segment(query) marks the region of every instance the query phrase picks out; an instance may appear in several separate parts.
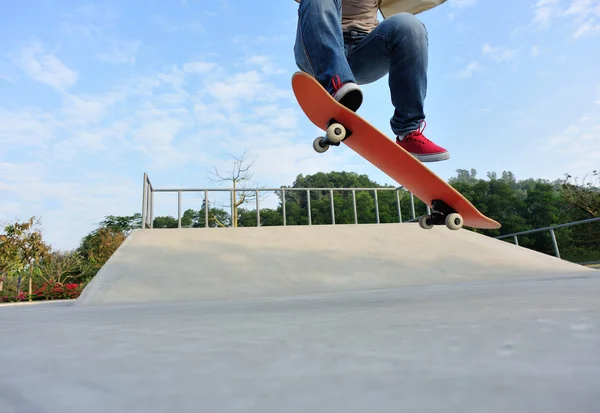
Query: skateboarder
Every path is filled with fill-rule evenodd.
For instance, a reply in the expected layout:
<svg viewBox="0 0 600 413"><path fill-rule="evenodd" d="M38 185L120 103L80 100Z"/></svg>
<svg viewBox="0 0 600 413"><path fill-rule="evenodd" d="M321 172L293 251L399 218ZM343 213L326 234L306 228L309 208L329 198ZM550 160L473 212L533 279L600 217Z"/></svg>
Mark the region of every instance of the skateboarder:
<svg viewBox="0 0 600 413"><path fill-rule="evenodd" d="M425 124L424 103L427 88L428 36L425 26L411 13L397 13L379 22L377 15L382 0L294 0L299 3L297 34L294 49L296 63L299 69L313 76L339 102L355 112L362 104L362 93L358 85L371 83L389 74L389 84L392 103L395 109L390 124L398 144L422 162L431 162L449 159L448 151L427 139L423 133Z"/></svg>

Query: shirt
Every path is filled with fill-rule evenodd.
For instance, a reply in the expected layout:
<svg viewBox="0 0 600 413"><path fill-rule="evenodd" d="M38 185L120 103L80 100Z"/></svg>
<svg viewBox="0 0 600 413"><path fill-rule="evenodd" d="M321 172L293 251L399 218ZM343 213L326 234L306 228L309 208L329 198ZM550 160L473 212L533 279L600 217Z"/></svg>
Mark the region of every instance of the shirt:
<svg viewBox="0 0 600 413"><path fill-rule="evenodd" d="M341 18L342 31L346 32L352 30L367 32L372 31L379 23L377 13L382 0L342 0L342 20ZM302 0L294 0L298 3Z"/></svg>
<svg viewBox="0 0 600 413"><path fill-rule="evenodd" d="M377 14L381 1L382 0L342 0L342 30L345 32L352 30L362 31L367 33L373 30L379 23Z"/></svg>

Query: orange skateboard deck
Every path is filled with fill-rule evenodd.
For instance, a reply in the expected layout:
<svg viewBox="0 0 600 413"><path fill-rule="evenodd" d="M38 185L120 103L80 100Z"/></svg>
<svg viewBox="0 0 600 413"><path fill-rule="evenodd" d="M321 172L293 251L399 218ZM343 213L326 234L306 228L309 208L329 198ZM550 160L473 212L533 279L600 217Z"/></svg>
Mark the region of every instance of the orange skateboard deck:
<svg viewBox="0 0 600 413"><path fill-rule="evenodd" d="M431 214L420 217L419 224L422 228L429 229L436 225L446 225L449 229L458 230L464 225L474 228L495 229L502 227L499 223L483 214L462 195L428 168L424 164L354 112L339 103L309 74L297 71L292 78L292 87L298 103L310 121L326 133L325 137L318 137L313 143L313 148L318 152L325 152L330 145L338 146L342 142L404 187L431 208Z"/></svg>

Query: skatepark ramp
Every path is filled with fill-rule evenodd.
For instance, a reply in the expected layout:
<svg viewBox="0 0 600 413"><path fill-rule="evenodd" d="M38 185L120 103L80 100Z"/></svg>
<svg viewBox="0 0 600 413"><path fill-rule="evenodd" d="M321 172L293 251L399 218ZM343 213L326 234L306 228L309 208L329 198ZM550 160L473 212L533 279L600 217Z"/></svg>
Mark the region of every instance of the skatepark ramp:
<svg viewBox="0 0 600 413"><path fill-rule="evenodd" d="M329 292L385 289L412 286L499 280L532 276L587 275L594 270L467 230L451 231L442 226L423 231L416 223L406 224L375 224L238 228L146 229L133 231L84 290L74 305L89 305L243 299L266 297L279 297Z"/></svg>

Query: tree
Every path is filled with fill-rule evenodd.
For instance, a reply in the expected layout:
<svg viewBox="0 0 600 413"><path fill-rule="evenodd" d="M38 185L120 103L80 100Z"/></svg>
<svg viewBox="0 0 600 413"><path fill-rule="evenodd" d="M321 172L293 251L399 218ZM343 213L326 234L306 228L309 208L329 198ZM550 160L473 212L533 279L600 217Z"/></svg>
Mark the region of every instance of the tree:
<svg viewBox="0 0 600 413"><path fill-rule="evenodd" d="M80 246L77 251L84 258L89 262L89 269L92 273L89 275L93 276L107 261L126 238L125 230L120 229L113 227L102 227L93 231L83 238Z"/></svg>
<svg viewBox="0 0 600 413"><path fill-rule="evenodd" d="M211 179L211 181L227 182L231 181L233 190L231 203L232 207L231 225L234 227L238 227L238 208L246 202L253 199L256 199L256 195L255 191L236 190L240 184L251 181L252 175L250 171L256 160L249 163L245 163L245 159L247 151L245 149L241 156L237 157L230 155L233 159L231 173L225 176L220 174L215 166L213 175L215 175L218 179ZM258 187L257 183L252 184L245 187Z"/></svg>
<svg viewBox="0 0 600 413"><path fill-rule="evenodd" d="M448 183L451 185L458 183L469 184L474 184L480 181L477 177L477 172L474 168L469 171L462 169L456 169L457 176L448 180Z"/></svg>
<svg viewBox="0 0 600 413"><path fill-rule="evenodd" d="M124 232L126 235L134 229L142 228L142 218L141 213L136 213L130 216L116 216L110 215L106 216L104 220L99 223L99 226L103 228L109 228Z"/></svg>
<svg viewBox="0 0 600 413"><path fill-rule="evenodd" d="M177 228L179 224L177 219L173 217L169 216L158 216L160 217L155 217L153 221L153 228ZM182 218L182 227L183 225L183 216Z"/></svg>
<svg viewBox="0 0 600 413"><path fill-rule="evenodd" d="M600 192L599 182L600 173L595 169L592 173L592 178L589 182L578 185L576 178L573 183L573 177L567 174L562 186L562 198L568 205L570 210L574 211L576 216L580 217L579 219L591 218L600 216Z"/></svg>
<svg viewBox="0 0 600 413"><path fill-rule="evenodd" d="M4 228L5 234L0 239L0 265L2 265L4 272L11 271L17 274L17 284L16 293L18 297L21 292L21 286L22 276L24 272L28 275L29 281L29 295L31 298L32 290L33 278L36 268L43 259L48 256L51 251L50 246L44 243L40 229L36 227L41 223L36 217L32 217L27 221L22 223L18 222L8 225Z"/></svg>
<svg viewBox="0 0 600 413"><path fill-rule="evenodd" d="M7 237L7 235L0 235L0 292L3 291L4 286L4 282L7 276L13 273L18 269L19 265L19 259L18 250L13 244L12 240Z"/></svg>
<svg viewBox="0 0 600 413"><path fill-rule="evenodd" d="M576 221L599 217L600 215L600 197L599 172L595 169L587 182L588 176L584 177L581 184L577 184L577 179L574 179L571 175L567 174L564 180L560 180L560 195L561 203L564 209L565 220L572 221ZM600 259L600 223L596 223L561 229L560 234L561 239L568 241L568 247L564 253L579 261L595 261Z"/></svg>
<svg viewBox="0 0 600 413"><path fill-rule="evenodd" d="M40 272L40 277L49 284L56 283L62 285L70 281L75 281L87 273L88 262L84 260L80 253L76 251L66 252L67 253L55 252L51 253L42 263L39 268Z"/></svg>

